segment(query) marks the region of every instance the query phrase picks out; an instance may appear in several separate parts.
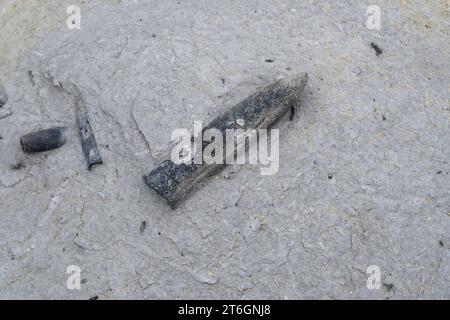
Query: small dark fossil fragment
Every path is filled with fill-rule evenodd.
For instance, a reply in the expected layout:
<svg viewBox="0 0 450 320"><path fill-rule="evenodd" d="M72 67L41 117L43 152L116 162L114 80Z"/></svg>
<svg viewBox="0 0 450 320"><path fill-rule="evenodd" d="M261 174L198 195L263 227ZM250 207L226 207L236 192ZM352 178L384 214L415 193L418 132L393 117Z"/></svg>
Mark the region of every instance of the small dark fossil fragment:
<svg viewBox="0 0 450 320"><path fill-rule="evenodd" d="M294 120L296 112L295 106L292 106L291 109L289 120L292 121Z"/></svg>
<svg viewBox="0 0 450 320"><path fill-rule="evenodd" d="M145 231L146 227L146 221L142 221L141 225L140 226L140 233L143 233Z"/></svg>
<svg viewBox="0 0 450 320"><path fill-rule="evenodd" d="M15 162L11 164L10 163L10 168L13 170L19 170L25 167L25 163L24 165L23 161L18 161L16 162Z"/></svg>
<svg viewBox="0 0 450 320"><path fill-rule="evenodd" d="M0 108L4 106L2 105L5 105L8 99L6 92L3 86L0 83Z"/></svg>
<svg viewBox="0 0 450 320"><path fill-rule="evenodd" d="M245 129L268 129L294 106L298 104L300 100L300 96L307 82L308 78L307 73L302 73L279 80L251 95L237 104L229 110L209 123L202 131L212 128L218 130L225 140L227 130L242 128L241 124L245 124ZM143 177L146 184L164 198L165 198L171 207L175 208L177 204L187 196L197 182L210 175L217 172L225 166L225 161L221 163L208 164L184 163L176 164L170 160L166 160L161 163L148 174ZM227 158L226 151L223 156Z"/></svg>
<svg viewBox="0 0 450 320"><path fill-rule="evenodd" d="M383 50L376 44L373 42L370 44L373 49L374 49L377 56L380 56L378 55L382 54Z"/></svg>
<svg viewBox="0 0 450 320"><path fill-rule="evenodd" d="M31 133L23 136L20 138L20 142L23 152L29 153L42 152L52 150L60 147L65 144L66 140L65 133L66 128L62 127L55 127L48 129Z"/></svg>
<svg viewBox="0 0 450 320"><path fill-rule="evenodd" d="M389 292L393 290L395 286L394 284L390 283L383 283L383 287Z"/></svg>

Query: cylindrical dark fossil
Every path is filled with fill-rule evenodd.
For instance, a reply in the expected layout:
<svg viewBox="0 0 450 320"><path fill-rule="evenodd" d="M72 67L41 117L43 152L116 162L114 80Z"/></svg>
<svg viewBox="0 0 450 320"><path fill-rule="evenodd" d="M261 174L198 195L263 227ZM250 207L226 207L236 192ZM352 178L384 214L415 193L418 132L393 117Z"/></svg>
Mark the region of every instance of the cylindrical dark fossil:
<svg viewBox="0 0 450 320"><path fill-rule="evenodd" d="M76 118L77 124L79 131L80 140L82 148L85 158L87 165L89 171L96 165L103 163L89 119L85 105L85 101L81 92L77 86L71 82L64 82L61 86L65 91L74 97L74 101L76 109Z"/></svg>
<svg viewBox="0 0 450 320"><path fill-rule="evenodd" d="M237 123L245 124L243 129L268 129L288 111L299 102L301 94L307 82L308 78L307 73L303 73L282 79L251 95L220 116L215 119L204 128L203 131L213 128L218 130L225 137L227 129L238 129ZM148 174L143 177L146 184L169 202L172 208L175 208L178 203L187 196L195 184L207 176L212 174L224 167L224 164L204 164L185 163L177 164L170 160L166 160L161 163Z"/></svg>
<svg viewBox="0 0 450 320"><path fill-rule="evenodd" d="M60 147L65 144L66 140L65 132L66 128L62 127L56 127L36 132L30 133L21 137L20 142L23 152L29 153L42 152L52 150Z"/></svg>
<svg viewBox="0 0 450 320"><path fill-rule="evenodd" d="M79 129L81 144L88 168L89 171L95 165L102 164L103 162L99 152L95 138L93 132L86 114L83 110L77 110L76 114L77 116L77 122Z"/></svg>

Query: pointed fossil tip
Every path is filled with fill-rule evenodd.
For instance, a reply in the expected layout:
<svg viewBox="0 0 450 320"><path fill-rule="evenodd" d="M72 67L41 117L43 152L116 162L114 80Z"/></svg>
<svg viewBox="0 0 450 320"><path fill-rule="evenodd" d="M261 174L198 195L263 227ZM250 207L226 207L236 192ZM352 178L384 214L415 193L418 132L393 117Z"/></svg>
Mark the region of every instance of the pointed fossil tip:
<svg viewBox="0 0 450 320"><path fill-rule="evenodd" d="M300 100L300 97L308 81L308 74L305 72L301 72L303 73L299 73L288 76L280 80L279 84L283 85L284 86L290 91L293 96L294 100Z"/></svg>

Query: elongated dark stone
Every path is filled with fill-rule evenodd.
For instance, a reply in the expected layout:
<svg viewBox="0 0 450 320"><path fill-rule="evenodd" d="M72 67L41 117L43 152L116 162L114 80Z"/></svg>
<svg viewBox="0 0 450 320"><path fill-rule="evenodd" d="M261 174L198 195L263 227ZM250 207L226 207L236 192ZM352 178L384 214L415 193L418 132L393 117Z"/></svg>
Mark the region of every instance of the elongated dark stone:
<svg viewBox="0 0 450 320"><path fill-rule="evenodd" d="M59 127L52 128L32 133L25 135L20 138L20 143L23 151L27 153L43 152L55 149L60 147L65 144L66 140L65 133L65 128Z"/></svg>
<svg viewBox="0 0 450 320"><path fill-rule="evenodd" d="M103 163L97 145L94 135L87 116L84 110L78 109L76 113L77 118L77 122L79 129L81 144L86 161L89 171L95 165Z"/></svg>
<svg viewBox="0 0 450 320"><path fill-rule="evenodd" d="M72 82L68 81L69 82L60 82L58 88L62 89L74 98L74 102L76 109L76 119L79 131L80 139L82 148L87 164L88 170L91 170L94 165L102 164L103 162L99 151L97 145L95 137L92 128L90 124L84 99L82 94L78 87Z"/></svg>
<svg viewBox="0 0 450 320"><path fill-rule="evenodd" d="M299 102L301 94L307 82L308 78L306 73L296 75L282 79L251 95L214 120L203 129L203 131L213 128L217 129L225 136L227 129L268 129L288 111ZM226 164L183 164L176 164L169 160L165 160L149 173L143 177L146 184L161 196L166 199L171 207L175 208L178 203L187 196L197 182L223 168ZM237 124L240 122L245 125Z"/></svg>

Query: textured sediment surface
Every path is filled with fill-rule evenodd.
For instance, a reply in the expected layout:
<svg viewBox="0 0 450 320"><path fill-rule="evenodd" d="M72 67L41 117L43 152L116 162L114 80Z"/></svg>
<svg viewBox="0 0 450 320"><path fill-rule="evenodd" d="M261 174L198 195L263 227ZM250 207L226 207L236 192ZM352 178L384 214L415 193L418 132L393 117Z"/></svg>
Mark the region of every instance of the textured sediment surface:
<svg viewBox="0 0 450 320"><path fill-rule="evenodd" d="M0 78L9 99L0 111L0 298L185 298L376 298L417 297L450 298L450 183L449 30L447 1L377 1L382 11L381 30L369 30L366 26L366 4L360 1L196 1L192 5L182 1L83 1L80 31L66 29L66 6L78 1L4 1L0 5ZM229 166L217 176L204 180L202 187L175 211L145 185L141 176L165 158L171 132L177 128L192 128L194 119L206 124L252 92L276 80L300 72L308 72L310 79L303 95L302 106L293 121L280 121L280 169L275 176L261 176L258 166ZM78 138L73 101L57 85L70 80L81 89L104 164L88 171ZM20 150L19 137L26 133L56 126L68 127L65 147L43 154L25 155ZM368 290L366 269L371 265L379 265L383 286L378 290ZM80 266L82 282L80 291L66 288L68 265ZM374 43L383 51L379 56L370 43Z"/></svg>

